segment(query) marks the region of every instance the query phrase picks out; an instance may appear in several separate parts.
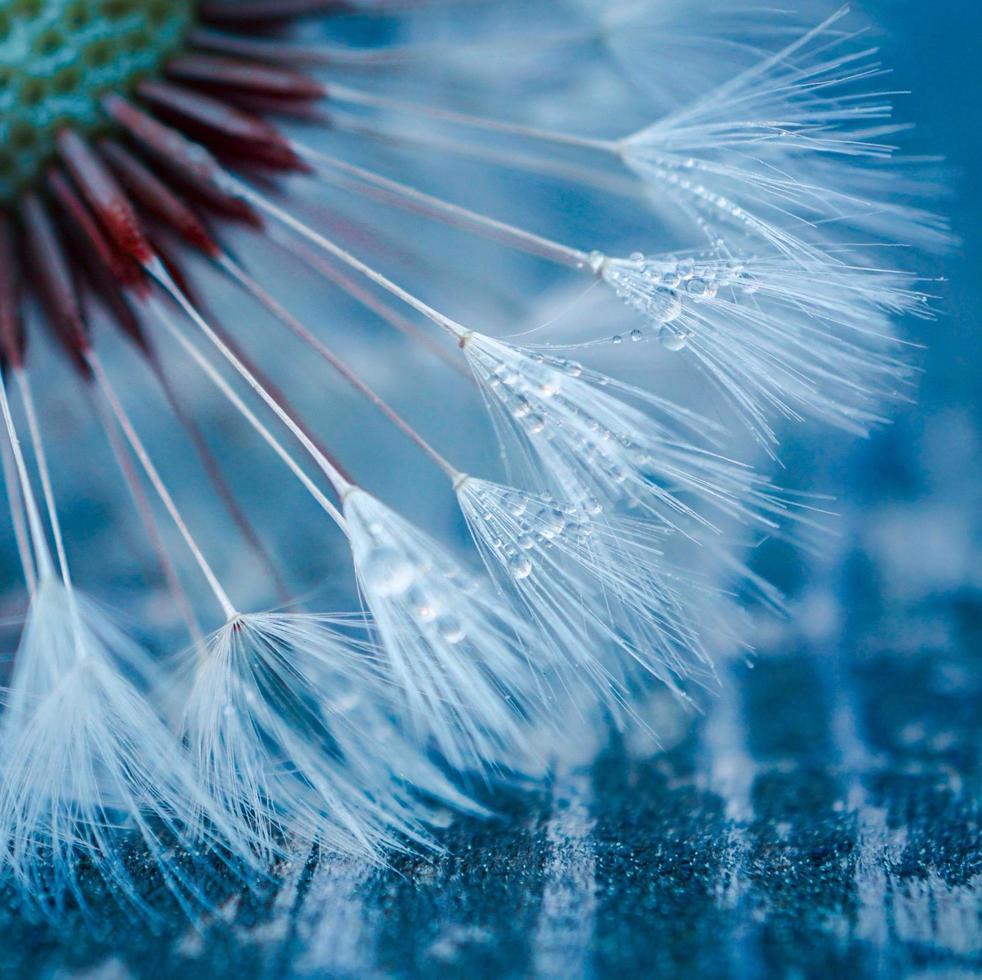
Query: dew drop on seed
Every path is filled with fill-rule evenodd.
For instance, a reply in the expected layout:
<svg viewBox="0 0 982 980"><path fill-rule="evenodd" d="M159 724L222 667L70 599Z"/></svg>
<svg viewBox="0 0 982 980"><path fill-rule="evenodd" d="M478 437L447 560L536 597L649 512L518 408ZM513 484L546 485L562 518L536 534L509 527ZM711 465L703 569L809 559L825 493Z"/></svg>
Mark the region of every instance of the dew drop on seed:
<svg viewBox="0 0 982 980"><path fill-rule="evenodd" d="M466 634L459 621L454 616L444 615L437 622L437 631L443 640L453 645L461 642L465 639Z"/></svg>
<svg viewBox="0 0 982 980"><path fill-rule="evenodd" d="M525 514L528 504L527 500L522 496L518 494L510 494L506 499L505 506L509 513L516 518Z"/></svg>
<svg viewBox="0 0 982 980"><path fill-rule="evenodd" d="M689 296L695 300L699 300L707 298L710 288L707 280L700 277L694 277L686 283L686 291Z"/></svg>
<svg viewBox="0 0 982 980"><path fill-rule="evenodd" d="M413 611L418 622L425 624L434 622L437 618L437 609L435 604L425 599L414 604Z"/></svg>
<svg viewBox="0 0 982 980"><path fill-rule="evenodd" d="M398 597L404 594L412 584L416 576L412 564L394 549L379 548L372 551L363 565L362 576L368 588L386 598Z"/></svg>
<svg viewBox="0 0 982 980"><path fill-rule="evenodd" d="M674 352L680 351L686 346L687 340L685 334L676 330L671 327L666 325L661 328L659 332L659 339L663 347L667 350Z"/></svg>
<svg viewBox="0 0 982 980"><path fill-rule="evenodd" d="M681 298L676 292L668 290L658 290L656 297L650 305L650 315L655 321L663 324L672 322L680 316L683 310L683 304Z"/></svg>
<svg viewBox="0 0 982 980"><path fill-rule="evenodd" d="M515 580L522 580L528 577L532 571L532 563L525 555L516 555L509 560L508 567L511 574Z"/></svg>
<svg viewBox="0 0 982 980"><path fill-rule="evenodd" d="M539 531L546 540L550 540L561 534L564 529L566 521L565 517L560 510L553 508L543 508L538 516L540 524Z"/></svg>

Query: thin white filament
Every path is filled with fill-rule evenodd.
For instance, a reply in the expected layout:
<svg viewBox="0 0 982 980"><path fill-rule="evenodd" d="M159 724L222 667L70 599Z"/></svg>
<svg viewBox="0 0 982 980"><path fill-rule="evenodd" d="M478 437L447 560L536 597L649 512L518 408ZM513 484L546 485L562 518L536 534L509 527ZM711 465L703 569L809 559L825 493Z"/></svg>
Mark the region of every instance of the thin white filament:
<svg viewBox="0 0 982 980"><path fill-rule="evenodd" d="M94 353L89 353L88 361L107 401L133 451L205 578L226 619L235 618L237 611L190 531L171 495L131 422L111 383Z"/></svg>

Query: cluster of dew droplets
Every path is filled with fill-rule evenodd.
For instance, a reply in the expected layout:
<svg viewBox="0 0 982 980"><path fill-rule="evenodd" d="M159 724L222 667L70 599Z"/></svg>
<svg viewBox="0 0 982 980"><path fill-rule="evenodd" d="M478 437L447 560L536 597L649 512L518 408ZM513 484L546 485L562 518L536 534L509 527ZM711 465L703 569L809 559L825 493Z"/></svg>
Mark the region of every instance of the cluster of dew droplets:
<svg viewBox="0 0 982 980"><path fill-rule="evenodd" d="M626 259L604 259L599 265L600 274L621 300L645 316L656 330L659 341L666 350L676 352L686 347L691 334L680 322L689 304L697 305L713 301L724 289L750 296L760 287L757 280L741 261L733 259L682 257L648 257L636 251ZM641 329L633 329L630 335L631 341L640 342L645 337ZM623 342L622 335L614 335L610 341L616 345Z"/></svg>
<svg viewBox="0 0 982 980"><path fill-rule="evenodd" d="M450 611L438 585L441 579L452 582L465 593L472 592L477 585L458 567L449 563L438 568L431 563L414 563L406 554L386 542L386 529L379 524L372 524L367 528L373 539L371 547L360 564L360 573L365 587L380 599L407 604L416 623L424 633L435 633L444 641L452 645L460 644L466 637L466 633L457 617Z"/></svg>
<svg viewBox="0 0 982 980"><path fill-rule="evenodd" d="M572 456L604 482L620 488L629 481L629 466L646 467L651 461L650 455L625 433L611 429L578 403L578 395L593 383L603 388L610 380L604 375L591 375L589 382L585 379L583 366L575 360L543 356L535 351L522 354L521 371L502 359L492 365L484 364L488 385L510 415L531 439L547 446L552 443L559 455ZM577 502L587 511L593 498L583 491L578 494ZM578 389L571 394L563 389L568 377Z"/></svg>
<svg viewBox="0 0 982 980"><path fill-rule="evenodd" d="M592 535L593 527L589 516L601 513L600 501L593 500L580 507L570 503L560 505L551 494L532 496L516 491L508 491L500 499L501 512L488 503L482 516L490 532L487 540L501 563L517 583L528 579L534 571L533 554L552 548L561 537L586 539Z"/></svg>

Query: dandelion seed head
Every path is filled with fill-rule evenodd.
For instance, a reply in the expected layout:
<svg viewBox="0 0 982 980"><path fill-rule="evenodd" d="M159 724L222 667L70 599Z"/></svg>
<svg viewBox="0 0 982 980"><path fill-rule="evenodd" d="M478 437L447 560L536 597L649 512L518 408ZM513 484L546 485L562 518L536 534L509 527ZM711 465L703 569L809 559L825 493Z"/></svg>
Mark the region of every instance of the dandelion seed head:
<svg viewBox="0 0 982 980"><path fill-rule="evenodd" d="M85 902L80 864L142 910L126 857L142 852L189 910L199 890L181 861L204 851L250 875L300 845L379 864L391 850L432 848L447 813L484 814L467 787L538 775L575 741L599 750L610 726L654 728L641 705L660 687L684 701L714 680L709 652L745 650L741 618L723 592L734 578L773 598L738 554L754 531L781 534L799 509L743 456L776 458L783 426L812 418L865 433L904 392L908 373L894 341L897 318L930 315L920 279L893 266L946 239L945 224L923 208L932 183L903 157L881 66L839 12L810 31L811 3L786 13L733 3L617 1L534 5L518 20L513 5L370 4L393 16L361 18L354 3L15 0L0 9L0 396L7 498L30 608L1 722L0 861L37 905ZM161 611L167 634L186 633L179 668L138 648L72 585L76 579ZM529 314L546 265L588 329ZM80 495L106 503L110 529L97 540L58 517ZM454 496L474 547L419 529L444 525ZM326 592L359 615L318 614ZM610 258L608 248L630 236L641 251ZM576 79L557 85L576 50ZM498 438L481 425L482 401Z"/></svg>
<svg viewBox="0 0 982 980"><path fill-rule="evenodd" d="M11 201L25 187L37 182L45 164L54 156L57 131L67 125L92 133L104 124L99 100L104 91L127 92L138 78L156 72L168 55L179 49L192 20L194 4L191 0L114 0L97 4L79 0L37 0L7 3L0 12L0 156L0 204Z"/></svg>

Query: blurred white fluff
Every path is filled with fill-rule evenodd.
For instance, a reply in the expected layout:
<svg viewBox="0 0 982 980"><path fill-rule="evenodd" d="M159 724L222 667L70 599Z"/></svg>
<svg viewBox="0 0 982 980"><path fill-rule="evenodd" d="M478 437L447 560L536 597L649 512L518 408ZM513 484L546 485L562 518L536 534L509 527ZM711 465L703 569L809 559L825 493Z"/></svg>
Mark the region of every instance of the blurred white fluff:
<svg viewBox="0 0 982 980"><path fill-rule="evenodd" d="M550 496L529 493L469 476L458 484L457 494L464 516L488 567L505 589L516 591L540 631L556 645L568 662L563 684L573 694L586 683L593 689L588 695L617 715L630 710L631 699L655 678L680 693L682 681L706 679L712 672L689 611L698 604L697 588L670 574L658 545L659 534L650 524L584 511L574 505L563 505Z"/></svg>
<svg viewBox="0 0 982 980"><path fill-rule="evenodd" d="M632 340L657 338L667 351L689 353L756 432L772 444L777 442L770 420L775 415L798 420L812 416L861 435L881 419L882 401L895 396L909 371L896 354L888 314L908 312L929 315L925 296L914 288L917 280L899 273L830 262L806 267L779 254L743 260L718 253L692 253L680 257L660 256L605 260L600 273L620 298L647 318L649 331L634 330Z"/></svg>
<svg viewBox="0 0 982 980"><path fill-rule="evenodd" d="M574 5L583 9L584 15L595 20L599 34L624 71L657 105L672 106L691 100L752 63L766 57L768 48L797 36L823 18L819 11L829 6L815 0L799 0L784 7L741 0L615 0L599 3L594 0L574 0Z"/></svg>
<svg viewBox="0 0 982 980"><path fill-rule="evenodd" d="M891 121L890 94L866 87L885 73L874 60L875 50L852 50L844 43L852 37L833 29L848 11L844 8L792 43L692 102L622 140L618 146L624 161L651 185L654 206L669 200L693 217L712 236L741 231L797 258L822 255L822 243L847 230L873 234L889 242L940 242L945 233L935 216L910 205L897 203L896 174L889 164L894 148L888 140L904 127ZM821 235L812 233L821 224Z"/></svg>
<svg viewBox="0 0 982 980"><path fill-rule="evenodd" d="M344 511L359 587L380 639L386 674L393 687L409 732L424 744L431 743L456 769L469 770L500 766L521 769L535 762L524 757L525 729L536 713L535 678L527 649L528 631L506 602L464 569L437 543L366 492L354 489L344 498Z"/></svg>
<svg viewBox="0 0 982 980"><path fill-rule="evenodd" d="M4 866L34 902L55 913L71 896L86 908L85 874L98 875L119 903L149 913L127 865L132 845L145 847L169 887L182 902L196 899L196 886L179 867L179 854L234 836L219 811L197 784L183 749L139 690L153 682L145 654L97 607L50 576L43 576L30 606L2 721L3 782L0 786L0 842ZM203 814L196 835L187 831L185 819L191 806Z"/></svg>
<svg viewBox="0 0 982 980"><path fill-rule="evenodd" d="M330 852L378 862L384 847L396 845L396 832L421 834L394 802L388 807L374 795L385 789L385 758L381 747L365 732L359 742L336 729L354 725L341 706L369 681L372 647L337 628L345 624L325 617L296 614L239 615L211 636L204 647L187 650L184 669L192 676L183 711L182 728L200 779L213 797L222 801L240 825L255 833L254 847L268 860L284 845L284 834L305 845L318 844ZM330 701L317 695L324 687L331 691Z"/></svg>
<svg viewBox="0 0 982 980"><path fill-rule="evenodd" d="M751 520L759 519L776 505L765 492L766 482L743 466L703 447L718 433L717 427L698 415L651 394L587 369L577 362L525 349L473 332L462 341L466 357L492 411L500 436L517 447L522 484L566 499L589 514L625 507L687 533L699 526L711 526L712 509ZM651 411L643 412L616 395L634 398Z"/></svg>

